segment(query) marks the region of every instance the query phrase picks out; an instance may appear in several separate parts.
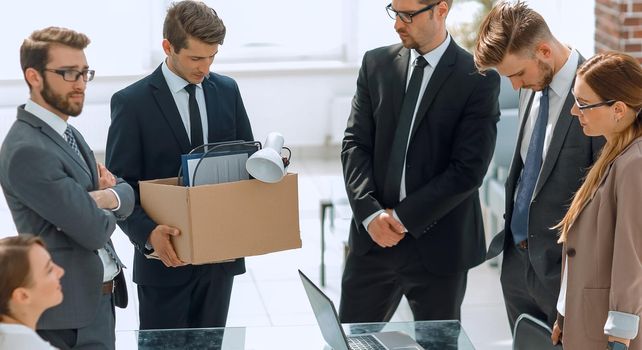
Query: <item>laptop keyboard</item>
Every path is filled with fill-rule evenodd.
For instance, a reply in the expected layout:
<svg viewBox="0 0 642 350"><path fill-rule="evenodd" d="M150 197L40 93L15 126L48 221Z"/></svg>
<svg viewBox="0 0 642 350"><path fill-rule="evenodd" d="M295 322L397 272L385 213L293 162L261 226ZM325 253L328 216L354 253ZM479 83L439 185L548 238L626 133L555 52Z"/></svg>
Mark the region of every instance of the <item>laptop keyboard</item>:
<svg viewBox="0 0 642 350"><path fill-rule="evenodd" d="M376 340L374 336L370 335L364 335L362 336L352 336L348 337L348 345L351 350L386 350L387 348L382 345Z"/></svg>

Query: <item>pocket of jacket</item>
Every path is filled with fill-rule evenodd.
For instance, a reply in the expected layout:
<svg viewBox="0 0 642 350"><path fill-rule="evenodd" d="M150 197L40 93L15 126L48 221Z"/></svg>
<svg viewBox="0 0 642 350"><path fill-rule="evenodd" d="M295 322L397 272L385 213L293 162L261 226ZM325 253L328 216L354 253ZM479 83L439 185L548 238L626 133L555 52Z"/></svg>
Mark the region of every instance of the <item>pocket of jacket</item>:
<svg viewBox="0 0 642 350"><path fill-rule="evenodd" d="M595 341L606 341L606 336L604 333L604 326L608 315L609 305L609 293L610 289L606 288L595 289L585 288L583 291L583 315L582 319L586 337Z"/></svg>

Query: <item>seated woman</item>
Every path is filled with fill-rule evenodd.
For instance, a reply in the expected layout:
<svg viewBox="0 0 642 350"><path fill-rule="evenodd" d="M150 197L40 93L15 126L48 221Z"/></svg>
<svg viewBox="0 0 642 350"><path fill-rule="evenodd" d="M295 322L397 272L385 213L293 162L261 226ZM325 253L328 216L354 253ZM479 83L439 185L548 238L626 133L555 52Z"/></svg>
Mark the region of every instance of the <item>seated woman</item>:
<svg viewBox="0 0 642 350"><path fill-rule="evenodd" d="M48 349L54 349L51 345L40 338L35 331L37 321L45 310L61 303L63 298L60 281L65 271L53 262L41 238L29 235L0 239L0 350L17 349L28 349L33 350Z"/></svg>
<svg viewBox="0 0 642 350"><path fill-rule="evenodd" d="M576 101L570 113L577 116L585 134L591 136L604 136L607 143L575 196L567 213L558 226L563 244L562 284L558 305L559 316L554 328L553 342L561 338L565 349L599 350L610 349L629 349L642 350L642 342L639 335L639 323L642 311L642 203L642 69L637 60L625 54L613 52L599 53L587 61L579 68L573 90Z"/></svg>

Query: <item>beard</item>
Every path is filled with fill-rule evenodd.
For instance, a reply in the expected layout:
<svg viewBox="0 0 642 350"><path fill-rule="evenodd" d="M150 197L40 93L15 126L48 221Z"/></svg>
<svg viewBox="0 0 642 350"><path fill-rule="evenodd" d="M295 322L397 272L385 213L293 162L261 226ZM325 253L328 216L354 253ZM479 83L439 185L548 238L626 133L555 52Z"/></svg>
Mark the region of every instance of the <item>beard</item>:
<svg viewBox="0 0 642 350"><path fill-rule="evenodd" d="M48 83L46 79L44 79L43 89L41 94L45 102L62 113L74 117L79 115L82 111L84 102L84 98L79 104L73 104L69 102L69 98L72 93L70 93L65 96L56 93L51 87Z"/></svg>
<svg viewBox="0 0 642 350"><path fill-rule="evenodd" d="M536 85L531 88L536 91L540 91L551 84L554 76L554 72L552 67L541 60L538 59L538 68L543 78Z"/></svg>

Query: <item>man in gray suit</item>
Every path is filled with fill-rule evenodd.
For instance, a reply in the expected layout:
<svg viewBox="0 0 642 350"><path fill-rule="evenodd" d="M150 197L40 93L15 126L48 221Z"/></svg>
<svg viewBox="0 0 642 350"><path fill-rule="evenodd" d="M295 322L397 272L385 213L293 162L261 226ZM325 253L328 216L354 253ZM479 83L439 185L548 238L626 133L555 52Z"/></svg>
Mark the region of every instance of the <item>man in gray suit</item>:
<svg viewBox="0 0 642 350"><path fill-rule="evenodd" d="M495 67L500 74L510 79L514 89L519 89L519 106L520 126L518 139L506 184L505 228L492 240L487 257L494 257L504 250L501 280L511 331L518 316L523 313L528 313L552 326L556 318L556 307L560 286L561 258L561 245L557 244L558 234L553 228L562 218L587 169L595 160L604 140L585 136L579 123L570 113L574 100L571 90L577 68L584 60L578 52L565 46L553 36L541 15L526 6L524 2L500 2L490 12L480 27L475 53L475 65L482 71Z"/></svg>
<svg viewBox="0 0 642 350"><path fill-rule="evenodd" d="M39 334L58 348L100 348L115 349L114 306L125 307L127 303L127 293L122 270L123 266L113 248L110 238L116 226L116 221L126 218L134 208L133 189L121 179L117 179L101 164L97 164L93 153L79 132L66 122L70 116L78 116L82 110L86 85L93 77L94 71L89 69L83 50L89 43L89 39L83 34L64 28L49 27L32 33L23 43L20 50L23 73L30 90L30 98L26 104L18 107L17 118L0 148L0 182L18 232L38 234L47 244L53 260L67 271L61 282L64 295L63 303L44 312L37 325Z"/></svg>

